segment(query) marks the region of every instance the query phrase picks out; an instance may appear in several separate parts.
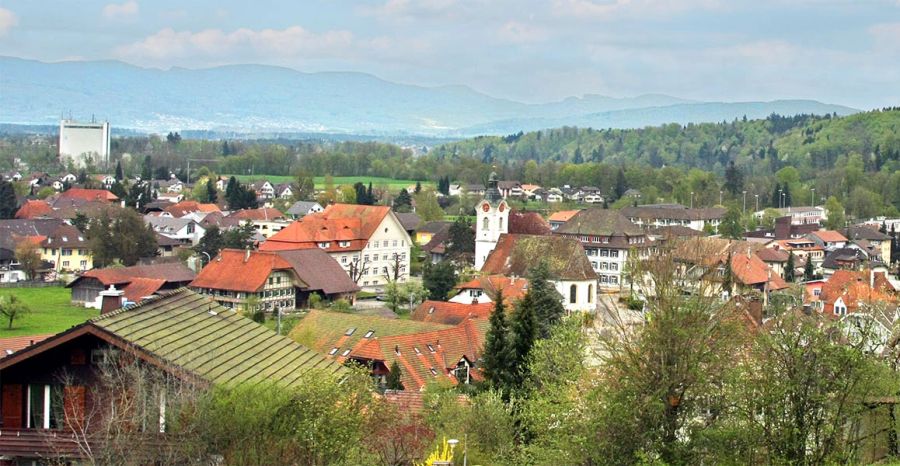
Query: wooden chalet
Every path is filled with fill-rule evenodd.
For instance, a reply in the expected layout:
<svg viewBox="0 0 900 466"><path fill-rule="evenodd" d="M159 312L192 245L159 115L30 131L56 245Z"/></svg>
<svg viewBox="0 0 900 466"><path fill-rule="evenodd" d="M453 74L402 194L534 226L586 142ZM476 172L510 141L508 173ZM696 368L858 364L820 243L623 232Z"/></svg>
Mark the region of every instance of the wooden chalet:
<svg viewBox="0 0 900 466"><path fill-rule="evenodd" d="M95 427L120 412L105 409L126 393L137 391L146 393L146 411L155 410L140 427L132 427L165 441L166 422L174 413L166 411L166 383L159 388L130 385L124 390L112 390L102 374L110 360L132 362L164 380L203 389L212 385L231 386L264 380L289 386L301 383L303 375L310 370L321 370L332 374L343 370L342 366L196 293L182 288L133 306L119 307L122 291L104 292L101 315L66 331L23 347L0 360L0 458L5 464L42 463L47 461L76 462L87 458L85 445L102 445L107 437Z"/></svg>

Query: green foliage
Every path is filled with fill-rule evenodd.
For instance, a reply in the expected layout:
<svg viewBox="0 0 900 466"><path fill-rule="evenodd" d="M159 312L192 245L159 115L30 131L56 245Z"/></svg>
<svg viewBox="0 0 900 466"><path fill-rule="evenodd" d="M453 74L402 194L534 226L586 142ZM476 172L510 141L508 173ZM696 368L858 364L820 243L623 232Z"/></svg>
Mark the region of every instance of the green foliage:
<svg viewBox="0 0 900 466"><path fill-rule="evenodd" d="M784 274L784 279L789 282L793 282L795 279L795 257L792 251L790 251L788 259L785 267ZM811 263L813 261L809 260L807 262Z"/></svg>
<svg viewBox="0 0 900 466"><path fill-rule="evenodd" d="M513 376L516 386L519 386L527 375L528 368L527 363L530 353L538 337L539 329L536 314L536 303L537 295L530 290L524 297L517 302L511 316L510 331L510 347L514 364Z"/></svg>
<svg viewBox="0 0 900 466"><path fill-rule="evenodd" d="M206 230L203 236L194 248L197 253L204 256L202 259L207 262L216 257L223 246L223 240L221 232L218 226L214 225L210 225Z"/></svg>
<svg viewBox="0 0 900 466"><path fill-rule="evenodd" d="M718 231L723 237L731 239L742 239L745 231L743 226L741 213L739 207L735 204L730 204L718 227Z"/></svg>
<svg viewBox="0 0 900 466"><path fill-rule="evenodd" d="M529 270L529 288L526 295L527 301L532 308L537 324L537 338L548 338L552 327L563 318L566 312L562 302L563 298L557 291L555 287L550 281L550 272L547 263L542 262Z"/></svg>
<svg viewBox="0 0 900 466"><path fill-rule="evenodd" d="M18 208L17 205L15 189L12 183L4 180L0 179L0 219L13 219Z"/></svg>
<svg viewBox="0 0 900 466"><path fill-rule="evenodd" d="M20 319L30 312L30 308L26 305L14 294L4 296L0 296L0 313L8 322L7 330L12 330L14 320Z"/></svg>
<svg viewBox="0 0 900 466"><path fill-rule="evenodd" d="M90 244L95 267L105 267L117 262L127 266L135 265L141 257L151 257L157 255L157 243L155 233L150 226L145 224L142 217L133 210L124 208L114 208L102 211L99 215L91 220L87 229L86 236Z"/></svg>
<svg viewBox="0 0 900 466"><path fill-rule="evenodd" d="M486 335L482 356L481 368L486 380L490 386L508 395L515 388L514 384L516 377L516 363L511 342L509 329L506 319L505 307L501 293L497 294L494 309L489 318L490 327Z"/></svg>
<svg viewBox="0 0 900 466"><path fill-rule="evenodd" d="M50 334L61 332L98 315L98 310L89 309L71 304L71 290L63 287L41 287L39 288L13 288L4 290L4 294L14 295L19 301L31 310L25 320L19 320L13 329L0 328L0 338L29 335Z"/></svg>
<svg viewBox="0 0 900 466"><path fill-rule="evenodd" d="M241 249L244 250L253 247L253 237L255 233L252 222L246 221L238 227L226 230L221 236L221 248Z"/></svg>
<svg viewBox="0 0 900 466"><path fill-rule="evenodd" d="M824 223L826 228L834 230L841 229L846 226L846 220L844 208L835 196L830 196L824 205L827 217Z"/></svg>
<svg viewBox="0 0 900 466"><path fill-rule="evenodd" d="M254 209L258 207L256 192L248 188L237 180L233 175L227 184L225 194L225 199L229 209L233 210L250 209Z"/></svg>
<svg viewBox="0 0 900 466"><path fill-rule="evenodd" d="M436 196L433 191L429 190L418 192L414 197L416 204L416 212L424 222L439 221L444 219L444 213L439 204Z"/></svg>
<svg viewBox="0 0 900 466"><path fill-rule="evenodd" d="M306 170L300 169L296 173L294 182L292 186L292 191L295 201L312 201L315 197L315 187L313 175Z"/></svg>
<svg viewBox="0 0 900 466"><path fill-rule="evenodd" d="M457 284L457 276L455 267L448 261L443 261L437 264L426 263L423 273L423 285L428 291L428 299L442 301L447 299L449 294Z"/></svg>
<svg viewBox="0 0 900 466"><path fill-rule="evenodd" d="M448 234L448 242L447 253L450 258L456 260L461 260L469 257L473 255L475 251L475 235L472 229L472 224L468 217L459 216L450 227Z"/></svg>
<svg viewBox="0 0 900 466"><path fill-rule="evenodd" d="M803 277L805 281L814 280L815 276L813 261L808 259L807 258L804 268L804 273Z"/></svg>
<svg viewBox="0 0 900 466"><path fill-rule="evenodd" d="M403 390L404 388L401 379L401 369L399 364L397 361L393 361L389 369L389 373L386 378L385 384L385 388L391 390Z"/></svg>
<svg viewBox="0 0 900 466"><path fill-rule="evenodd" d="M405 188L400 190L400 191L398 196L394 199L393 208L396 212L410 212L412 208L411 204L412 200L411 196L409 194Z"/></svg>

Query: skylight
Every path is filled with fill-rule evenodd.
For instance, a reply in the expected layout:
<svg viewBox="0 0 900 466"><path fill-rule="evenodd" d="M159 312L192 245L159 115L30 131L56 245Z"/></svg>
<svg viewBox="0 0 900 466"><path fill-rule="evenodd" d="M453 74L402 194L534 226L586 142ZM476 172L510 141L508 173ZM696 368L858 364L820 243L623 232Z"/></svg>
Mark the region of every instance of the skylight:
<svg viewBox="0 0 900 466"><path fill-rule="evenodd" d="M369 330L364 334L363 338L371 338L372 336L375 332L374 330Z"/></svg>
<svg viewBox="0 0 900 466"><path fill-rule="evenodd" d="M433 376L437 376L437 372L435 368L431 366L430 371L431 372Z"/></svg>
<svg viewBox="0 0 900 466"><path fill-rule="evenodd" d="M350 336L355 332L356 328L357 327L351 327L353 328L349 328L345 333L345 336Z"/></svg>
<svg viewBox="0 0 900 466"><path fill-rule="evenodd" d="M414 347L414 350L417 355L420 355L421 353L421 352L418 347Z"/></svg>
<svg viewBox="0 0 900 466"><path fill-rule="evenodd" d="M338 349L337 347L333 347L329 352L328 354L331 355L333 355L337 353Z"/></svg>
<svg viewBox="0 0 900 466"><path fill-rule="evenodd" d="M430 352L434 353L435 352L435 348L430 344L428 344L426 345Z"/></svg>
<svg viewBox="0 0 900 466"><path fill-rule="evenodd" d="M351 350L350 349L346 349L342 354L342 356L347 356L349 354Z"/></svg>

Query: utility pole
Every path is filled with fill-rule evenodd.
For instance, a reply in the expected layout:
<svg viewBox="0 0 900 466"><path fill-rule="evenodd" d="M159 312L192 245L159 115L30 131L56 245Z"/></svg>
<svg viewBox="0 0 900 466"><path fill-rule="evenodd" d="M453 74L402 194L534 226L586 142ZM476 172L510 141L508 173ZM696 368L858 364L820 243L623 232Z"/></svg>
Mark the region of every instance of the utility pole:
<svg viewBox="0 0 900 466"><path fill-rule="evenodd" d="M811 188L811 201L810 205L812 208L815 204L814 198L815 196L815 188Z"/></svg>
<svg viewBox="0 0 900 466"><path fill-rule="evenodd" d="M742 213L745 213L746 209L746 197L747 191L745 190L742 191L743 195L743 206Z"/></svg>

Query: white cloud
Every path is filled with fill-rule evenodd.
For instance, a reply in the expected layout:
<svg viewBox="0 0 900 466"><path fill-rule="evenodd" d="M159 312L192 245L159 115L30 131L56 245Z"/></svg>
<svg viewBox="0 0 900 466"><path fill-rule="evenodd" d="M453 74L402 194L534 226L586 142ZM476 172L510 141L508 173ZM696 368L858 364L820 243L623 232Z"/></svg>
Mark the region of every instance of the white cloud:
<svg viewBox="0 0 900 466"><path fill-rule="evenodd" d="M6 35L10 30L18 24L18 19L17 15L8 9L0 8L0 36Z"/></svg>
<svg viewBox="0 0 900 466"><path fill-rule="evenodd" d="M702 9L713 9L722 6L721 0L686 0L682 1L660 0L554 0L552 4L553 13L558 16L566 16L585 19L611 19L625 16L636 17L668 15L686 11Z"/></svg>
<svg viewBox="0 0 900 466"><path fill-rule="evenodd" d="M117 20L128 19L136 17L139 11L139 4L134 0L129 0L121 4L113 3L105 5L102 11L103 17L109 20Z"/></svg>
<svg viewBox="0 0 900 466"><path fill-rule="evenodd" d="M243 28L228 32L217 29L209 29L197 32L185 31L176 31L170 28L164 29L135 43L119 47L115 51L117 56L128 59L142 59L159 62L163 62L191 57L220 58L228 60L252 58L313 58L346 56L357 45L353 34L348 31L328 31L321 33L311 32L299 26L292 26L282 30L270 29L254 30Z"/></svg>

